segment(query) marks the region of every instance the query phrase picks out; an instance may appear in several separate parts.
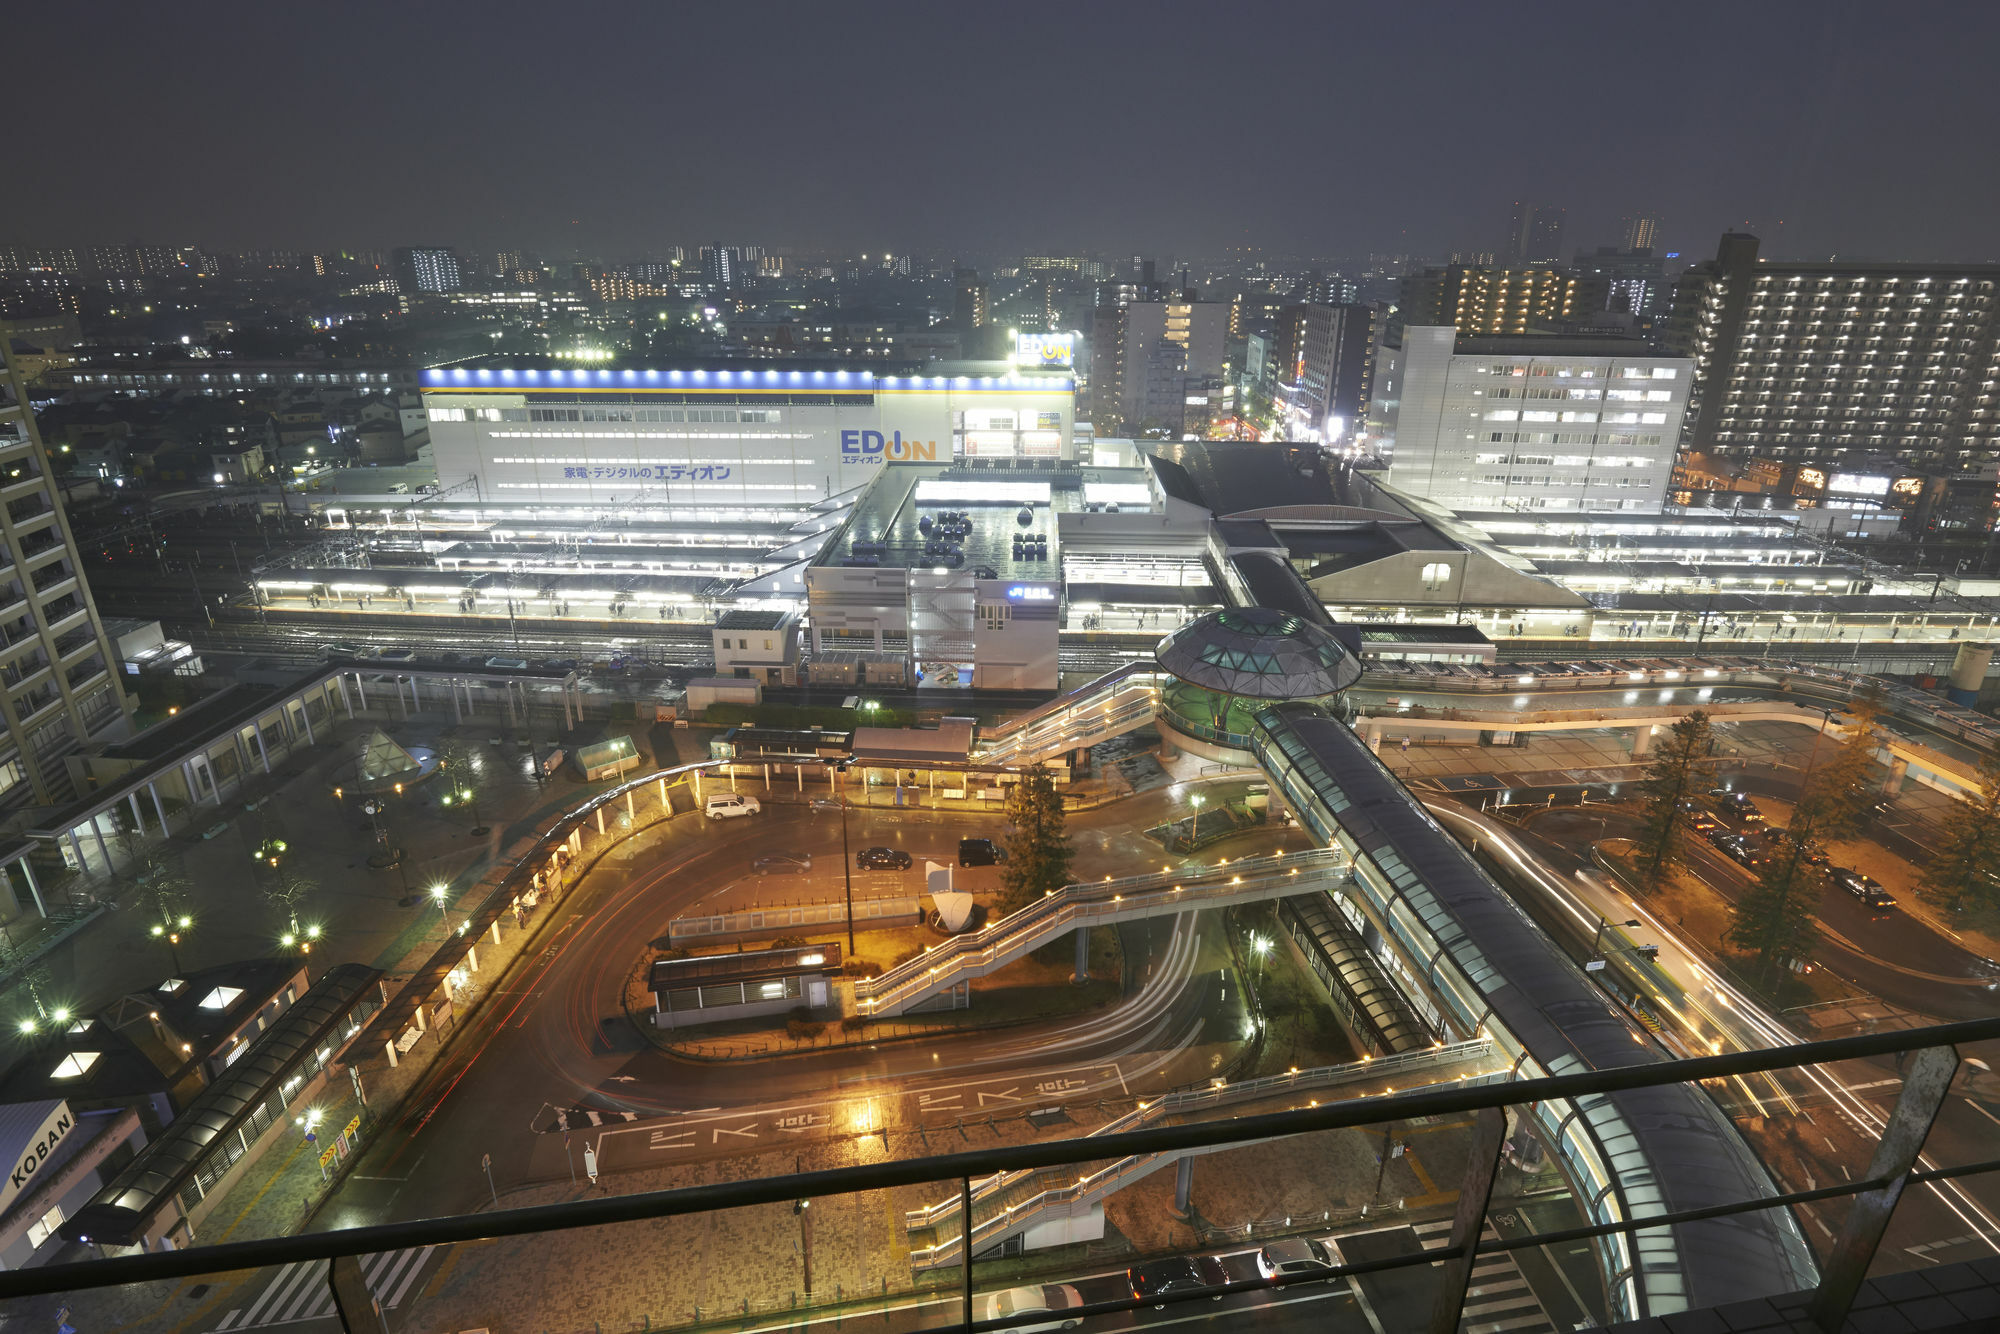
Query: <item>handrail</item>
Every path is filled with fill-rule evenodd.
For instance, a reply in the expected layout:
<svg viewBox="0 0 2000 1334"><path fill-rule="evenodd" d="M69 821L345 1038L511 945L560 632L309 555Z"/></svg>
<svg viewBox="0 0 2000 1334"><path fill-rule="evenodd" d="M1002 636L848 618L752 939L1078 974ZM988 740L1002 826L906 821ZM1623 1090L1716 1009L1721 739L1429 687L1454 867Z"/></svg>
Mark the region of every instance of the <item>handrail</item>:
<svg viewBox="0 0 2000 1334"><path fill-rule="evenodd" d="M1175 1091L1140 1105L1089 1132L1083 1139L1118 1134L1185 1111L1256 1100L1285 1090L1324 1088L1364 1077L1373 1078L1411 1069L1452 1064L1489 1054L1492 1046L1490 1038L1479 1038L1376 1058L1364 1056L1361 1060L1229 1083ZM961 1202L955 1197L935 1205L907 1211L906 1220L909 1227L935 1226L938 1219L956 1213ZM997 1173L972 1183L975 1202L1032 1174L1026 1173Z"/></svg>
<svg viewBox="0 0 2000 1334"><path fill-rule="evenodd" d="M1041 720L1104 689L1119 684L1128 677L1139 673L1154 674L1159 670L1155 662L1149 658L1132 661L1056 697L985 732L981 740L1000 741L1031 727Z"/></svg>
<svg viewBox="0 0 2000 1334"><path fill-rule="evenodd" d="M1899 1029L1799 1044L1489 1084L1458 1083L1223 1121L1152 1127L1112 1137L998 1145L949 1154L623 1195L593 1197L475 1214L384 1224L0 1272L0 1300L210 1274L386 1251L638 1221L922 1184L1007 1170L1097 1161L1107 1157L1233 1144L1536 1102L1720 1079L1932 1048L2000 1040L2000 1017L1911 1029ZM1643 1215L1621 1222L1627 1231L1658 1225ZM1425 1252L1410 1263L1433 1261L1439 1252Z"/></svg>
<svg viewBox="0 0 2000 1334"><path fill-rule="evenodd" d="M979 930L955 936L942 945L855 984L855 998L868 1014L882 1014L885 1007L910 999L908 993L921 987L925 996L953 984L960 975L1000 965L999 953L1035 947L1021 942L1041 933L1058 934L1086 918L1117 917L1134 910L1121 905L1126 895L1186 894L1184 902L1193 905L1208 897L1243 895L1246 866L1254 889L1278 880L1304 885L1298 878L1304 871L1337 871L1349 865L1344 851L1334 847L1244 860L1235 863L1067 885Z"/></svg>

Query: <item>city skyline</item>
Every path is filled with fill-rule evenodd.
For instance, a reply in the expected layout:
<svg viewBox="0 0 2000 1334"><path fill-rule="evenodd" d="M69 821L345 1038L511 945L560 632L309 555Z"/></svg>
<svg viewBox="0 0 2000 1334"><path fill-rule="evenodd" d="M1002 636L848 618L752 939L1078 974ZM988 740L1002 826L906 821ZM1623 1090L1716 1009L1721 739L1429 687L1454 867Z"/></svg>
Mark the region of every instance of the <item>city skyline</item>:
<svg viewBox="0 0 2000 1334"><path fill-rule="evenodd" d="M1963 164L1993 125L1972 65L1995 18L1968 8L1921 11L1879 31L1858 8L1691 6L1669 20L1545 4L1536 22L1490 31L1456 8L1421 26L1402 15L1328 14L1277 5L1243 10L1244 54L1198 67L1194 9L1091 8L1054 32L1031 26L944 32L891 5L866 18L783 10L754 49L756 69L688 55L736 49L729 15L602 17L595 25L643 72L647 50L664 57L653 77L573 77L552 65L541 96L521 94L525 9L463 17L359 8L332 32L300 13L243 9L194 27L138 11L113 26L57 11L25 17L15 30L23 50L89 50L98 72L90 98L73 98L64 60L27 62L18 85L27 103L67 104L66 133L84 143L123 144L119 171L46 172L10 219L11 240L101 243L180 235L216 245L533 247L551 255L619 253L711 234L844 249L1218 252L1235 245L1302 254L1439 253L1504 247L1510 200L1532 197L1567 209L1570 249L1617 244L1627 214L1660 215L1663 250L1695 251L1727 227L1759 231L1773 255L1968 259L1991 257L1983 227L2000 187ZM1599 69L1628 89L1630 52L1680 48L1675 80L1607 114L1595 81L1512 100L1496 130L1488 79L1545 63L1548 33L1567 35L1567 71ZM1259 109L1235 116L1199 85L1258 63ZM426 55L403 77L378 76L384 36ZM1301 171L1296 135L1246 133L1252 124L1310 127L1316 169ZM1282 203L1248 224L1232 198L1271 189ZM859 30L870 40L846 61L824 57ZM1846 77L1866 71L1876 95L1849 97ZM1364 191L1335 162L1367 160ZM1726 15L1736 42L1702 41ZM1161 166L1189 185L1160 197ZM1872 183L1855 165L1884 164Z"/></svg>

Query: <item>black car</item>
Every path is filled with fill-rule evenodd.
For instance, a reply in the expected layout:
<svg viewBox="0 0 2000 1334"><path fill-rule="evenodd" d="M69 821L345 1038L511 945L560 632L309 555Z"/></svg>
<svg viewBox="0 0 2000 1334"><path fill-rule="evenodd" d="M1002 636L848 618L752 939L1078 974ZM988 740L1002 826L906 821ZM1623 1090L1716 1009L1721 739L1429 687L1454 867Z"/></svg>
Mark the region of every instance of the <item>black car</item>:
<svg viewBox="0 0 2000 1334"><path fill-rule="evenodd" d="M863 849L856 854L856 864L859 869L878 869L905 870L910 868L913 863L911 855L903 850L877 846Z"/></svg>
<svg viewBox="0 0 2000 1334"><path fill-rule="evenodd" d="M1006 853L993 840L986 838L967 838L960 841L958 855L958 866L965 867L992 865L1006 862Z"/></svg>
<svg viewBox="0 0 2000 1334"><path fill-rule="evenodd" d="M1773 857L1781 857L1789 851L1791 844L1791 835L1788 829L1776 827L1767 827L1764 832L1765 842ZM1828 864L1828 855L1816 844L1807 844L1801 855L1801 860L1808 865L1824 867Z"/></svg>
<svg viewBox="0 0 2000 1334"><path fill-rule="evenodd" d="M1716 847L1726 855L1746 867L1754 866L1761 860L1749 840L1739 834L1730 833L1712 839Z"/></svg>
<svg viewBox="0 0 2000 1334"><path fill-rule="evenodd" d="M1833 884L1850 894L1870 909L1884 911L1896 908L1897 902L1880 883L1857 871L1836 867L1829 870L1829 877Z"/></svg>
<svg viewBox="0 0 2000 1334"><path fill-rule="evenodd" d="M1156 1299L1213 1287L1212 1300L1219 1300L1229 1281L1227 1273L1216 1258L1205 1256L1177 1256L1143 1263L1128 1270L1128 1277L1135 1300L1155 1300L1157 1310L1166 1304Z"/></svg>

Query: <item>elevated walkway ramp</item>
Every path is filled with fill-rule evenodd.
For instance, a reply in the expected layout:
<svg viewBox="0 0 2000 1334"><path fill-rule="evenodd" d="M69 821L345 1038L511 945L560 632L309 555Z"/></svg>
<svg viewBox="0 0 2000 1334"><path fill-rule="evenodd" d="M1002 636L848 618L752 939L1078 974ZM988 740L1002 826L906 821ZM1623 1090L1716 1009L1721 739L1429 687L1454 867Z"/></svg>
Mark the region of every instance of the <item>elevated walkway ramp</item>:
<svg viewBox="0 0 2000 1334"><path fill-rule="evenodd" d="M1247 859L1219 867L1187 867L1165 873L1068 885L978 931L963 934L872 979L857 979L854 989L857 1012L870 1018L898 1015L947 990L989 974L1065 933L1091 927L1330 889L1351 877L1348 855L1337 847Z"/></svg>

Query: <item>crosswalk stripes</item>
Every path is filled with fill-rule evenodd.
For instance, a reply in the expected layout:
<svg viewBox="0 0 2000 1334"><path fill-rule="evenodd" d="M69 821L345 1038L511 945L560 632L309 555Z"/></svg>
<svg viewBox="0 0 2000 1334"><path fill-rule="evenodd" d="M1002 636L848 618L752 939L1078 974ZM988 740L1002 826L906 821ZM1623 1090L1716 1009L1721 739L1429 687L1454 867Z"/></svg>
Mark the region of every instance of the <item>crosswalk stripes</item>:
<svg viewBox="0 0 2000 1334"><path fill-rule="evenodd" d="M215 1328L214 1334L220 1334L337 1316L337 1312L329 1285L327 1261L302 1261L280 1268L251 1306L231 1310ZM412 1290L436 1247L423 1247L363 1256L362 1273L372 1294L385 1309L399 1306Z"/></svg>
<svg viewBox="0 0 2000 1334"><path fill-rule="evenodd" d="M538 1129L538 1133L579 1129L585 1126L596 1127L616 1123L631 1123L640 1119L640 1114L632 1111L611 1112L579 1107L555 1108L556 1119L550 1126Z"/></svg>
<svg viewBox="0 0 2000 1334"><path fill-rule="evenodd" d="M1461 1311L1463 1334L1555 1334L1555 1326L1517 1266L1511 1252L1499 1252L1477 1258ZM1450 1219L1413 1225L1424 1249L1437 1249L1449 1245ZM1482 1240L1495 1240L1499 1236L1489 1224L1483 1229Z"/></svg>

